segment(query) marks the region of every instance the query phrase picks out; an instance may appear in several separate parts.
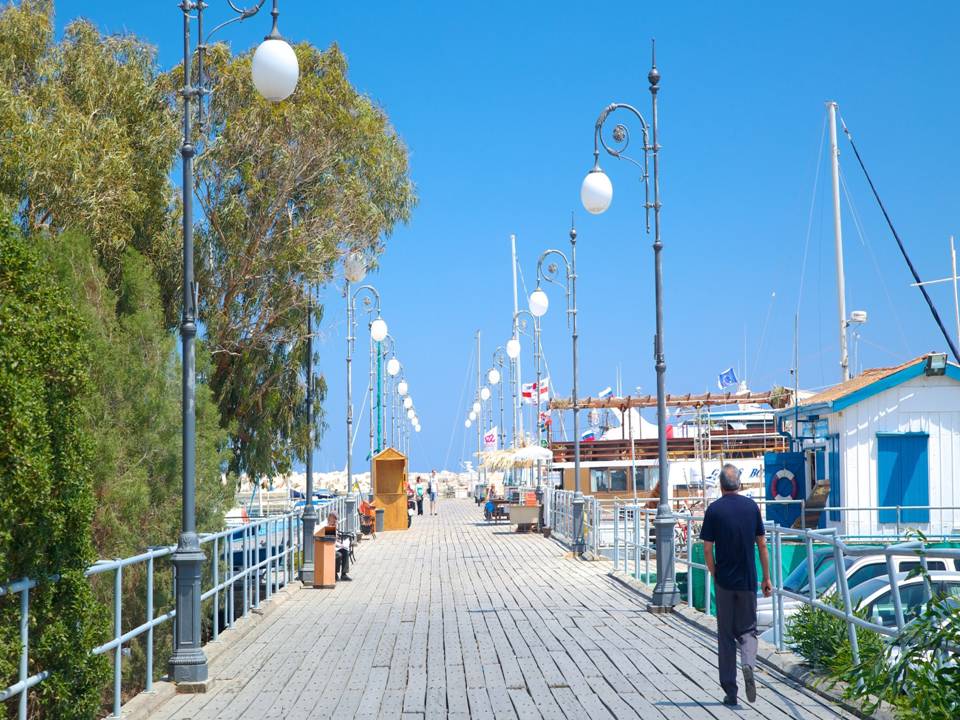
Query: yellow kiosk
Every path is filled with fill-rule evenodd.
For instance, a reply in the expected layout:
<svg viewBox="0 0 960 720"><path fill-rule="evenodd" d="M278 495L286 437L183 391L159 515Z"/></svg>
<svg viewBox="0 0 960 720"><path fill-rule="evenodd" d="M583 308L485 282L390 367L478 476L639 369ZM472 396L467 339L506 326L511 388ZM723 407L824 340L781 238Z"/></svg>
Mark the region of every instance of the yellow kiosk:
<svg viewBox="0 0 960 720"><path fill-rule="evenodd" d="M372 463L374 503L378 509L384 508L383 522L385 531L396 530L406 530L408 526L407 497L406 491L407 479L407 457L389 446L374 457Z"/></svg>

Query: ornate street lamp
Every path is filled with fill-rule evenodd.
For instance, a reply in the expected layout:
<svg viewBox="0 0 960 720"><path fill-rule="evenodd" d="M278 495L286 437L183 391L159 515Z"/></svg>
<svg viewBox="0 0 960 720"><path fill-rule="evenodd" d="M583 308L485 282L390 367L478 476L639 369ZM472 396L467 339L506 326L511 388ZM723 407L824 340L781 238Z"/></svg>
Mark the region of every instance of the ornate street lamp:
<svg viewBox="0 0 960 720"><path fill-rule="evenodd" d="M201 646L201 577L205 554L201 548L196 523L195 337L197 330L197 285L194 279L193 206L194 185L193 162L195 151L192 135L193 105L195 100L198 123L203 126L204 96L209 94L203 67L207 40L222 27L255 15L264 4L264 0L247 9L240 9L232 2L227 2L238 15L217 27L204 38L203 15L206 4L203 0L182 0L179 6L183 17L183 136L180 151L182 160L183 248L183 304L181 324L182 356L182 505L181 530L172 560L175 571L175 601L176 617L173 653L169 661L169 672L173 681L184 686L205 684L208 677L207 658ZM278 9L275 0L272 7L273 25L270 33L255 53L253 61L253 82L265 99L277 101L284 99L295 89L299 72L295 53L279 34L277 27ZM197 19L198 41L196 48L198 66L197 85L193 86L191 34L191 19Z"/></svg>
<svg viewBox="0 0 960 720"><path fill-rule="evenodd" d="M369 323L370 347L369 388L372 394L374 366L374 342L378 343L386 337L388 329L386 322L380 317L381 308L379 292L371 285L361 285L351 296L350 291L350 279L348 276L347 290L347 352L346 356L347 368L347 487L353 488L352 471L352 430L353 418L352 395L352 356L355 342L356 304L358 297L362 296L368 315L376 312L376 317ZM371 461L374 455L374 428L372 416L371 417L369 436L369 450ZM357 281L363 278L362 274Z"/></svg>
<svg viewBox="0 0 960 720"><path fill-rule="evenodd" d="M675 577L674 535L675 518L669 504L669 485L666 429L665 374L666 367L663 338L663 297L660 225L659 220L661 203L659 197L658 164L659 147L657 138L658 133L657 95L659 88L660 74L656 66L654 53L648 79L652 105L652 125L648 125L641 113L631 105L620 103L610 104L601 112L595 124L594 139L594 166L584 179L581 188L581 199L585 208L593 214L603 213L611 204L613 193L612 183L599 166L600 146L613 158L629 160L643 171L641 177L645 191L646 231L650 230L650 209L654 215L654 259L656 324L655 345L655 365L657 381L658 462L660 490L659 504L655 521L657 574L657 580L649 610L656 612L667 612L680 600ZM642 133L642 163L624 154L629 142L629 132L625 125L618 123L613 130L614 147L609 146L603 136L603 125L610 115L617 110L625 110L639 121ZM648 159L652 159L653 172L652 183L648 170ZM651 184L654 197L650 201Z"/></svg>

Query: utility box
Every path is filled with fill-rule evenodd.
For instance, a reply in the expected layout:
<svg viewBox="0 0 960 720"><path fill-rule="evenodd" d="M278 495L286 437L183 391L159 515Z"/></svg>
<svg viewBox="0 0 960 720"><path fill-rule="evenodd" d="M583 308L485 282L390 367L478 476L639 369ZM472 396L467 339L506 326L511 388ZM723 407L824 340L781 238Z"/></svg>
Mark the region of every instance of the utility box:
<svg viewBox="0 0 960 720"><path fill-rule="evenodd" d="M335 550L336 536L327 534L322 526L314 534L314 588L322 588L327 589L334 588L336 583L336 555Z"/></svg>
<svg viewBox="0 0 960 720"><path fill-rule="evenodd" d="M383 509L383 531L406 530L408 526L407 499L406 491L408 470L406 456L394 449L388 447L375 456L372 461L372 471L374 494L374 503L378 509Z"/></svg>

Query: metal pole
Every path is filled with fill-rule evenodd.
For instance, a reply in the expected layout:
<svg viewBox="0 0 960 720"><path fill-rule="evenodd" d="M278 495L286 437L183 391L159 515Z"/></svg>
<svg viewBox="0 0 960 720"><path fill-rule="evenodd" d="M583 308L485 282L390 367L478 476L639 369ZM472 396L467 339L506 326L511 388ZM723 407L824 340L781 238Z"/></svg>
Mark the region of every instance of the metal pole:
<svg viewBox="0 0 960 720"><path fill-rule="evenodd" d="M845 299L845 285L839 181L839 151L837 141L836 117L837 103L833 101L827 101L831 147L831 164L833 199L835 251L837 274L838 308L840 327L840 359L842 382L849 379L849 368L847 342L847 323Z"/></svg>
<svg viewBox="0 0 960 720"><path fill-rule="evenodd" d="M569 269L570 277L571 305L570 309L572 333L572 366L573 372L572 399L574 448L574 529L574 552L580 553L584 552L583 531L583 523L584 499L580 485L580 475L581 471L578 390L578 343L576 289L576 230L572 226L569 234L571 245L571 260Z"/></svg>
<svg viewBox="0 0 960 720"><path fill-rule="evenodd" d="M308 291L307 320L307 346L306 413L308 428L309 445L306 460L306 497L302 520L302 526L304 549L303 565L301 569L301 580L307 587L312 587L314 578L314 562L313 543L312 539L317 519L317 512L313 502L313 458L315 443L315 436L313 416L313 398L314 380L312 316L312 291Z"/></svg>
<svg viewBox="0 0 960 720"><path fill-rule="evenodd" d="M177 548L172 557L176 580L175 587L176 628L173 653L169 661L170 676L177 684L204 684L208 677L207 659L201 645L201 573L205 555L200 545L196 527L195 497L196 491L195 466L195 382L196 288L194 278L193 208L192 201L194 192L193 159L195 152L191 136L191 114L193 97L202 102L199 89L191 86L191 11L195 11L200 22L204 3L184 0L180 5L183 17L183 54L184 84L181 92L184 100L183 117L183 136L181 148L182 167L183 239L183 305L181 327L182 353L182 516Z"/></svg>
<svg viewBox="0 0 960 720"><path fill-rule="evenodd" d="M514 446L519 443L523 433L523 426L521 390L522 375L521 368L521 358L519 354L513 361L516 370L514 380ZM518 323L518 309L517 268L516 235L511 233L512 268L514 309L513 322L513 333L512 337L519 340Z"/></svg>
<svg viewBox="0 0 960 720"><path fill-rule="evenodd" d="M952 281L954 298L955 312L955 319L957 334L957 342L960 342L960 303L958 303L958 282L957 273L956 252L954 242L954 236L950 236L952 272Z"/></svg>
<svg viewBox="0 0 960 720"><path fill-rule="evenodd" d="M541 331L540 318L535 317L533 321L535 369L536 381L534 389L535 397L535 423L537 438L537 446L542 447L542 435L540 419L540 413L541 407L540 398L540 394L542 370L542 351L540 329ZM536 485L538 497L542 491L542 463L538 459L537 466L537 472Z"/></svg>
<svg viewBox="0 0 960 720"><path fill-rule="evenodd" d="M655 362L657 381L658 461L660 488L660 497L655 522L657 549L657 582L653 592L650 610L657 612L669 612L679 600L675 579L675 563L673 537L675 524L675 518L669 504L669 472L666 431L665 376L666 369L663 334L663 293L660 226L660 208L658 171L659 159L657 97L660 75L656 67L654 56L653 64L648 76L652 101L652 136L654 207L654 242L656 321Z"/></svg>
<svg viewBox="0 0 960 720"><path fill-rule="evenodd" d="M352 427L353 421L352 398L352 361L353 329L353 300L351 294L351 282L346 279L345 284L347 319L346 375L346 381L347 385L346 394L347 405L346 410L346 424L347 428L346 437L346 491L351 492L353 487L352 476Z"/></svg>
<svg viewBox="0 0 960 720"><path fill-rule="evenodd" d="M480 411L477 415L476 421L477 429L477 465L478 479L482 477L484 484L486 484L486 475L485 470L481 476L481 448L483 429L483 411L482 402L480 397L481 383L481 361L480 330L476 331L476 353L477 379L476 402L481 403Z"/></svg>
<svg viewBox="0 0 960 720"><path fill-rule="evenodd" d="M376 422L377 430L376 449L379 453L383 448L383 388L382 367L383 347L382 342L376 342Z"/></svg>
<svg viewBox="0 0 960 720"><path fill-rule="evenodd" d="M375 345L371 334L369 346L369 367L368 396L370 405L369 420L369 451L370 471L371 493L373 492L373 459L376 453L375 449L374 432L376 421L374 417L376 404L374 398L373 392L374 382L374 371L375 363L374 359ZM370 327L370 321L368 321L368 334Z"/></svg>

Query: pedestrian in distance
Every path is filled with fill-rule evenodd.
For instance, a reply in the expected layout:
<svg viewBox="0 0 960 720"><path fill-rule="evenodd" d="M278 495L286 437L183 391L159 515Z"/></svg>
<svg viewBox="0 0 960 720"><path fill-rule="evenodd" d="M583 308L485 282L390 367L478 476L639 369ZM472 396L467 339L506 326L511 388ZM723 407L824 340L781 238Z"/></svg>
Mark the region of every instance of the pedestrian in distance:
<svg viewBox="0 0 960 720"><path fill-rule="evenodd" d="M434 516L437 515L436 509L437 503L438 485L435 470L433 470L428 482L427 491L430 504L430 514Z"/></svg>
<svg viewBox="0 0 960 720"><path fill-rule="evenodd" d="M423 482L422 477L418 476L415 487L415 495L417 511L417 515L420 516L424 515L423 508L426 490L426 486Z"/></svg>
<svg viewBox="0 0 960 720"><path fill-rule="evenodd" d="M709 505L705 513L700 536L703 541L706 566L715 583L717 620L719 682L725 694L723 704L729 706L738 705L738 687L736 673L736 652L739 645L745 691L748 701L752 703L756 700L757 610L757 578L754 547L758 549L762 572L761 590L765 598L772 594L767 544L760 509L753 499L740 494L740 470L731 464L724 464L719 475L721 497Z"/></svg>

